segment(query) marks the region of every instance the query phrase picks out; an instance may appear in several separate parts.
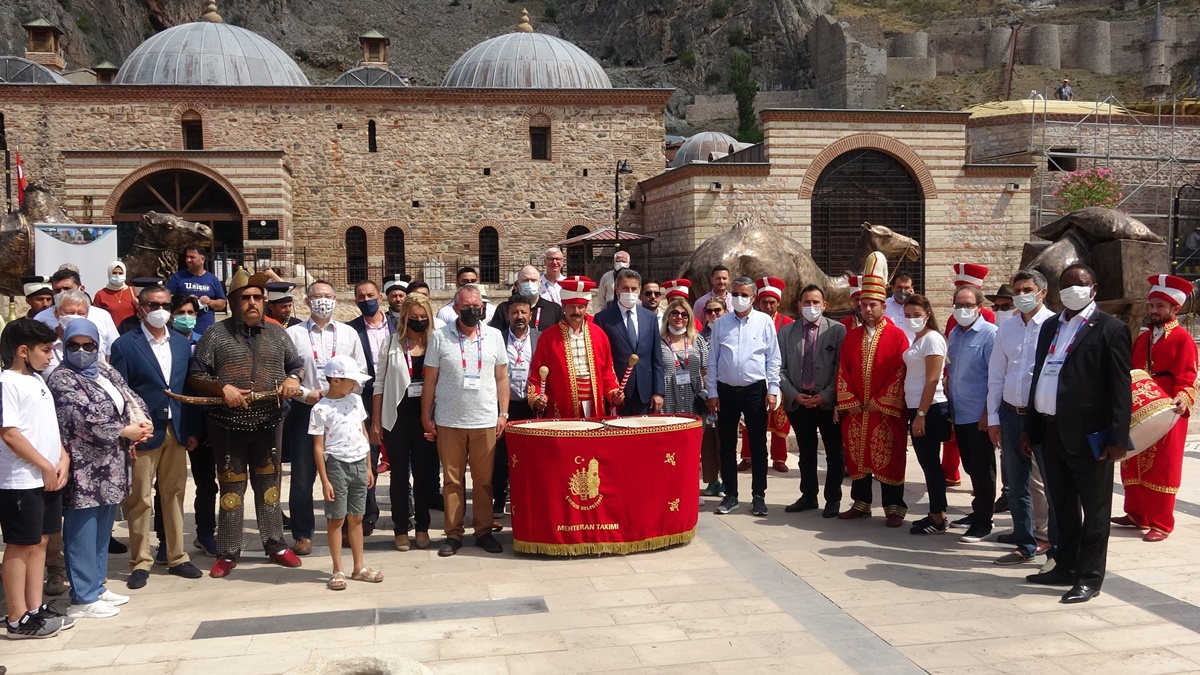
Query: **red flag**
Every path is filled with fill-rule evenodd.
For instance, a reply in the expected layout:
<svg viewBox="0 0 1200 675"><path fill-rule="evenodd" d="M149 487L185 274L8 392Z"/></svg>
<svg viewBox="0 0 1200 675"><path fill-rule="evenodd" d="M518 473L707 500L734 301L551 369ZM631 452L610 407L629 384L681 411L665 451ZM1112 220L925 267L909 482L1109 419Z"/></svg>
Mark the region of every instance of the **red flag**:
<svg viewBox="0 0 1200 675"><path fill-rule="evenodd" d="M18 206L23 206L24 198L24 194L27 184L19 151L15 151L15 159L17 183Z"/></svg>

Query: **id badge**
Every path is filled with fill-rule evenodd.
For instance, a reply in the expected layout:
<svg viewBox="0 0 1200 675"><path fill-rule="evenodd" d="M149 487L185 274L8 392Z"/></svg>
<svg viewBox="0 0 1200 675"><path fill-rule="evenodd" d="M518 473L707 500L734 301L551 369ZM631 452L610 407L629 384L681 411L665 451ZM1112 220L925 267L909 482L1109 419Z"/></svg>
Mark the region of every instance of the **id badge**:
<svg viewBox="0 0 1200 675"><path fill-rule="evenodd" d="M1063 361L1047 361L1044 365L1042 371L1042 375L1049 376L1058 377L1063 366Z"/></svg>
<svg viewBox="0 0 1200 675"><path fill-rule="evenodd" d="M529 368L527 364L523 364L521 365L514 365L510 366L510 378L523 381L527 380L529 375Z"/></svg>
<svg viewBox="0 0 1200 675"><path fill-rule="evenodd" d="M677 385L690 385L691 381L690 374L688 371L681 371L676 371L675 380Z"/></svg>
<svg viewBox="0 0 1200 675"><path fill-rule="evenodd" d="M412 382L407 388L407 396L412 397L418 397L422 395L423 391L423 382Z"/></svg>
<svg viewBox="0 0 1200 675"><path fill-rule="evenodd" d="M481 386L481 379L480 375L465 374L463 382L463 388L467 390L479 390Z"/></svg>

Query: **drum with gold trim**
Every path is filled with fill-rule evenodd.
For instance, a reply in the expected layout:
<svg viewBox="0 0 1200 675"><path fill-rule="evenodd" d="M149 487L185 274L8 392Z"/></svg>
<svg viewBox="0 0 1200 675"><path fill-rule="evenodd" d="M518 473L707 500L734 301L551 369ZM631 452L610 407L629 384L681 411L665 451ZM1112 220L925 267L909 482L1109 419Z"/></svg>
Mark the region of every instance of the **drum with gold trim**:
<svg viewBox="0 0 1200 675"><path fill-rule="evenodd" d="M604 425L599 422L581 419L556 419L554 420L533 420L514 422L514 426L518 425L523 429L528 430L561 431L592 431L602 429Z"/></svg>
<svg viewBox="0 0 1200 675"><path fill-rule="evenodd" d="M1130 440L1133 448L1124 459L1129 459L1148 448L1167 434L1178 420L1178 416L1174 411L1171 397L1159 386L1145 370L1135 369L1131 371L1132 387L1132 403L1130 427Z"/></svg>
<svg viewBox="0 0 1200 675"><path fill-rule="evenodd" d="M625 429L644 429L651 430L655 428L688 423L694 421L695 417L688 417L672 415L647 415L645 416L621 417L604 420L604 426Z"/></svg>

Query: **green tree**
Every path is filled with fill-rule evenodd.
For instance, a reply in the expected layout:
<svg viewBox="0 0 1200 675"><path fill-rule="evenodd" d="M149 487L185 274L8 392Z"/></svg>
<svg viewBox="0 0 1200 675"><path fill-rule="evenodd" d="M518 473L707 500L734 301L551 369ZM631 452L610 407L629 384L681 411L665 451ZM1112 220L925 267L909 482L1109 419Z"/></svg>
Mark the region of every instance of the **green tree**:
<svg viewBox="0 0 1200 675"><path fill-rule="evenodd" d="M752 59L747 53L739 49L731 49L730 54L730 84L736 99L739 123L736 135L739 141L750 143L758 143L764 138L759 127L754 105L758 87L756 80L752 76Z"/></svg>

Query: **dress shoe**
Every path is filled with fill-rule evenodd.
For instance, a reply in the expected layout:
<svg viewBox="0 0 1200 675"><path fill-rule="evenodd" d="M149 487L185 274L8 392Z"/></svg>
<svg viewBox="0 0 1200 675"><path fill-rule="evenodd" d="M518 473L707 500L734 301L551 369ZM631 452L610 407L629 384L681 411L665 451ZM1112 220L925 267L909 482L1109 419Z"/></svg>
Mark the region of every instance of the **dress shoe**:
<svg viewBox="0 0 1200 675"><path fill-rule="evenodd" d="M1112 524L1124 527L1134 527L1143 529L1147 529L1136 523L1128 514L1123 516L1109 518Z"/></svg>
<svg viewBox="0 0 1200 675"><path fill-rule="evenodd" d="M229 557L219 557L210 571L210 577L215 578L223 578L227 576L233 568L237 566L237 561Z"/></svg>
<svg viewBox="0 0 1200 675"><path fill-rule="evenodd" d="M56 567L54 568L48 568L48 572L43 590L44 595L56 596L60 596L66 593L69 588L69 584L66 575L65 569Z"/></svg>
<svg viewBox="0 0 1200 675"><path fill-rule="evenodd" d="M139 570L133 570L126 583L128 588L135 590L143 588L148 584L149 572L146 570Z"/></svg>
<svg viewBox="0 0 1200 675"><path fill-rule="evenodd" d="M836 502L827 502L827 503L822 512L822 517L828 519L837 517L839 514L840 504Z"/></svg>
<svg viewBox="0 0 1200 675"><path fill-rule="evenodd" d="M961 480L953 479L946 479L946 487L956 487L961 485Z"/></svg>
<svg viewBox="0 0 1200 675"><path fill-rule="evenodd" d="M312 540L308 538L300 538L302 539L297 539L294 545L291 549L291 552L298 556L305 556L311 554L312 550Z"/></svg>
<svg viewBox="0 0 1200 675"><path fill-rule="evenodd" d="M1015 544L1015 533L1005 533L997 536L995 541L1000 544L1011 545Z"/></svg>
<svg viewBox="0 0 1200 675"><path fill-rule="evenodd" d="M738 472L745 472L751 469L751 459L744 459L739 462L737 469Z"/></svg>
<svg viewBox="0 0 1200 675"><path fill-rule="evenodd" d="M786 506L784 510L788 513L796 513L819 508L818 502L814 499L810 499L800 498L791 504Z"/></svg>
<svg viewBox="0 0 1200 675"><path fill-rule="evenodd" d="M294 552L288 549L284 549L269 556L272 561L285 567L294 568L302 567L302 561L298 558Z"/></svg>
<svg viewBox="0 0 1200 675"><path fill-rule="evenodd" d="M476 545L489 553L497 554L503 552L502 545L490 532L476 538Z"/></svg>
<svg viewBox="0 0 1200 675"><path fill-rule="evenodd" d="M870 511L862 511L852 507L847 510L838 514L836 518L845 520L861 518L867 518L871 517Z"/></svg>
<svg viewBox="0 0 1200 675"><path fill-rule="evenodd" d="M788 473L789 469L785 461L774 461L772 464L772 468L778 472L783 473Z"/></svg>
<svg viewBox="0 0 1200 675"><path fill-rule="evenodd" d="M904 522L904 517L898 514L893 513L886 515L886 519L885 521L886 527L893 528L899 528Z"/></svg>
<svg viewBox="0 0 1200 675"><path fill-rule="evenodd" d="M1166 540L1169 534L1158 530L1150 529L1143 538L1143 541L1152 543Z"/></svg>
<svg viewBox="0 0 1200 675"><path fill-rule="evenodd" d="M504 529L504 525L494 518L491 528L491 532L499 532Z"/></svg>
<svg viewBox="0 0 1200 675"><path fill-rule="evenodd" d="M368 537L372 535L377 524L374 522L363 521L362 526L363 537Z"/></svg>
<svg viewBox="0 0 1200 675"><path fill-rule="evenodd" d="M282 528L286 530L290 528L290 520L289 516L285 513L281 513Z"/></svg>
<svg viewBox="0 0 1200 675"><path fill-rule="evenodd" d="M188 579L197 579L203 576L202 571L189 561L168 568L168 572L173 575Z"/></svg>
<svg viewBox="0 0 1200 675"><path fill-rule="evenodd" d="M1083 584L1076 584L1062 596L1060 602L1064 604L1073 604L1086 602L1100 594L1100 587Z"/></svg>
<svg viewBox="0 0 1200 675"><path fill-rule="evenodd" d="M1008 495L1002 494L996 501L994 505L994 513L1000 513L1009 511L1009 504Z"/></svg>
<svg viewBox="0 0 1200 675"><path fill-rule="evenodd" d="M438 557L449 557L455 555L461 547L462 543L460 540L451 538L446 538L439 548L438 553Z"/></svg>
<svg viewBox="0 0 1200 675"><path fill-rule="evenodd" d="M417 532L413 544L416 548L421 550L428 549L430 545L430 538L428 532Z"/></svg>
<svg viewBox="0 0 1200 675"><path fill-rule="evenodd" d="M395 550L401 552L405 552L410 550L410 545L409 536L406 534L395 534L393 543Z"/></svg>
<svg viewBox="0 0 1200 675"><path fill-rule="evenodd" d="M124 544L114 538L110 537L110 541L108 547L109 554L118 555L122 555L128 553L128 547Z"/></svg>
<svg viewBox="0 0 1200 675"><path fill-rule="evenodd" d="M1049 541L1045 540L1035 539L1036 545L1035 555L1042 555L1046 554L1049 550L1051 546Z"/></svg>
<svg viewBox="0 0 1200 675"><path fill-rule="evenodd" d="M1054 569L1047 572L1041 572L1026 576L1026 582L1034 584L1056 586L1070 586L1075 584L1075 579L1074 575Z"/></svg>

